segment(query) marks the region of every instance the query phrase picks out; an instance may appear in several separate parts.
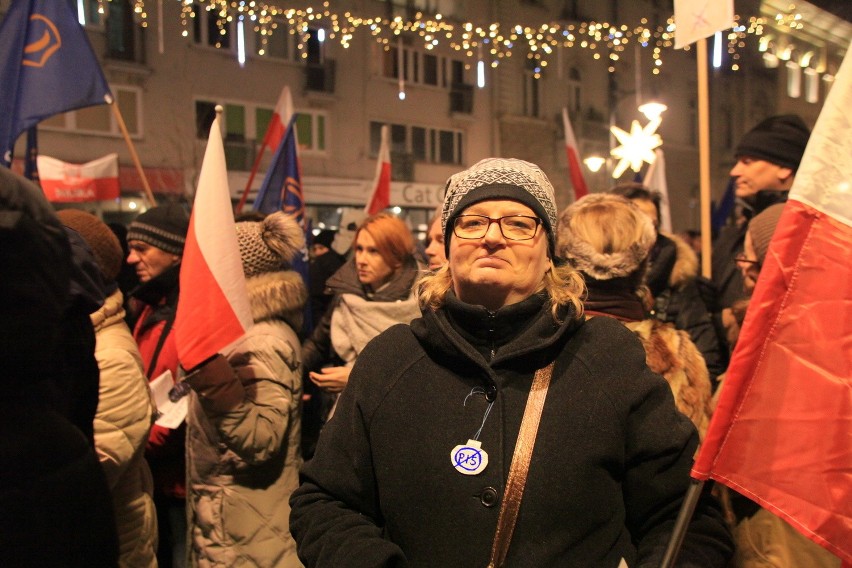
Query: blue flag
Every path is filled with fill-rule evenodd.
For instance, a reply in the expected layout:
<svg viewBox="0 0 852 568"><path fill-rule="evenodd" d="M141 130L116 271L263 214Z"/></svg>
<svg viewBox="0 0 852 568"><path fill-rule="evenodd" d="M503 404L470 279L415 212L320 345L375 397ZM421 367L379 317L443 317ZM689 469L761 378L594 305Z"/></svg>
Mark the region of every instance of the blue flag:
<svg viewBox="0 0 852 568"><path fill-rule="evenodd" d="M79 108L105 103L110 91L84 30L78 22L71 4L65 0L14 0L0 26L0 110L0 162L8 167L11 163L15 141L22 132L51 116Z"/></svg>
<svg viewBox="0 0 852 568"><path fill-rule="evenodd" d="M301 170L297 151L295 122L298 115L294 113L290 120L284 137L273 158L253 205L254 210L268 215L277 211L281 211L294 216L305 231L306 246L293 261L292 266L302 277L309 290L309 259L307 247L311 237L308 221L305 217L305 203L301 181ZM305 307L303 332L309 334L313 327L309 301Z"/></svg>
<svg viewBox="0 0 852 568"><path fill-rule="evenodd" d="M735 182L736 178L731 177L728 184L725 192L723 196L713 209L711 219L711 226L713 235L716 235L721 228L725 225L734 209L735 201Z"/></svg>

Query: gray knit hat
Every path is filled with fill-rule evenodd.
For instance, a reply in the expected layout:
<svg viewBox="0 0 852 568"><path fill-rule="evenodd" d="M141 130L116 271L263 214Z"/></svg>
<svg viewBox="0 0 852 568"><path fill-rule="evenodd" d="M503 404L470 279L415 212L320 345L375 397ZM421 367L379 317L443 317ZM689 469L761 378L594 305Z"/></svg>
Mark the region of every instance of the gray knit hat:
<svg viewBox="0 0 852 568"><path fill-rule="evenodd" d="M189 216L186 211L180 204L171 203L149 209L137 217L128 228L127 241L136 240L144 242L171 254L182 255L189 224Z"/></svg>
<svg viewBox="0 0 852 568"><path fill-rule="evenodd" d="M762 266L772 238L784 208L785 203L778 203L767 208L750 220L747 231L751 236L753 245L757 259Z"/></svg>
<svg viewBox="0 0 852 568"><path fill-rule="evenodd" d="M450 177L447 183L442 213L442 228L444 235L445 251L448 258L454 219L469 206L482 201L494 199L505 199L517 201L531 208L542 221L547 234L550 254L554 256L555 246L554 228L556 224L557 212L553 187L544 173L537 165L518 159L486 158L469 168Z"/></svg>
<svg viewBox="0 0 852 568"><path fill-rule="evenodd" d="M651 219L629 200L619 195L598 193L586 195L565 209L560 215L558 229L558 252L568 263L581 272L598 280L608 280L632 275L644 267L644 263L656 240L656 233ZM591 229L599 234L604 233L611 246L620 241L619 250L600 250L600 245L594 245L572 228L572 219L581 214L597 210ZM617 215L621 215L622 222L617 222ZM629 222L630 218L623 215L632 216L634 223Z"/></svg>
<svg viewBox="0 0 852 568"><path fill-rule="evenodd" d="M255 222L241 222L236 224L236 229L245 278L250 278L264 273L281 271L288 268L296 254L305 246L304 232L296 220L291 216L279 211L268 216L263 221Z"/></svg>

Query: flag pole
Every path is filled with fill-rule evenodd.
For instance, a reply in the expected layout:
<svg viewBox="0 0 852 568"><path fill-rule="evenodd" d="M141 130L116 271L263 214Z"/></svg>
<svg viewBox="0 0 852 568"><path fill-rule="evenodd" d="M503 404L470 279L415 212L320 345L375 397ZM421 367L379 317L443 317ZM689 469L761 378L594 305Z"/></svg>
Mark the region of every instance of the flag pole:
<svg viewBox="0 0 852 568"><path fill-rule="evenodd" d="M701 274L706 278L711 278L711 240L712 236L711 221L710 152L709 106L707 59L707 42L705 37L697 41L698 106L699 130L699 153L701 244L702 257Z"/></svg>
<svg viewBox="0 0 852 568"><path fill-rule="evenodd" d="M131 139L125 123L114 98L109 94L105 96L106 102L111 108L130 152L132 159L142 183L145 195L151 206L156 206L156 201L147 179L136 151Z"/></svg>
<svg viewBox="0 0 852 568"><path fill-rule="evenodd" d="M264 153L266 148L266 144L262 144L258 153L243 193L235 209L235 213L237 214L241 213L246 202L254 179Z"/></svg>
<svg viewBox="0 0 852 568"><path fill-rule="evenodd" d="M660 568L670 568L674 567L682 544L690 522L704 486L704 482L696 479L691 479L690 485L687 491L677 517L675 523L666 551L660 565Z"/></svg>
<svg viewBox="0 0 852 568"><path fill-rule="evenodd" d="M711 238L710 215L710 190L709 109L706 38L702 38L697 41L698 105L699 133L699 158L702 264L702 276L711 278ZM659 568L672 568L675 563L697 503L704 485L703 481L692 479L683 501L664 556Z"/></svg>

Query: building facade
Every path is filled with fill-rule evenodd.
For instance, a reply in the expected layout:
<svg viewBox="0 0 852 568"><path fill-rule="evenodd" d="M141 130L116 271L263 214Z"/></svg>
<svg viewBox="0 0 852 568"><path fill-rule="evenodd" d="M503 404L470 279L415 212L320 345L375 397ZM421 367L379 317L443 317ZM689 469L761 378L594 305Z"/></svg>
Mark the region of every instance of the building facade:
<svg viewBox="0 0 852 568"><path fill-rule="evenodd" d="M215 106L224 106L223 125L231 191L235 202L242 195L281 88L289 86L297 114L304 193L315 225L340 226L358 218L371 191L382 124L390 124L393 177L391 202L421 230L442 198L445 181L451 174L488 156L518 157L539 164L553 181L560 208L572 201L562 124L562 108L567 108L582 156L607 156L613 141L608 129L612 123L628 131L633 120L648 123L636 107L653 99L668 105L658 132L662 135L674 229L680 230L699 226L696 67L695 50L675 51L666 33L672 3L659 0L612 1L588 0L333 0L305 4L267 0L284 11L271 15L248 9L249 2L210 0L181 1L73 0L114 94L151 187L159 199L192 199ZM778 112L797 112L812 126L852 34L852 25L806 3L768 1L737 4L743 29L724 38L720 65L710 76L712 188L714 199L724 192L737 138L760 119ZM139 179L113 113L104 105L56 116L39 125L40 153L79 164L118 151L123 198L115 203L97 204L98 213L123 219L144 207ZM592 191L605 190L616 182L610 176L615 164L610 160L597 172L583 171ZM272 154L266 151L249 195L256 193ZM763 34L749 33L749 17L762 17ZM629 168L620 181L631 181L635 174ZM0 0L0 12L5 12L11 0ZM15 155L24 153L23 140L19 140Z"/></svg>

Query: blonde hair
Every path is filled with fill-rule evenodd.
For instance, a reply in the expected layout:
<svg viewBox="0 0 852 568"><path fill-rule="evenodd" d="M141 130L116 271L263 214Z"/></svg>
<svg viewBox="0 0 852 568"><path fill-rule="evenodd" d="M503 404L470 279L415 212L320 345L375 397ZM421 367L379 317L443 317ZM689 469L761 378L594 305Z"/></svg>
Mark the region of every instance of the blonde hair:
<svg viewBox="0 0 852 568"><path fill-rule="evenodd" d="M610 194L592 194L581 199L564 210L560 216L557 231L557 254L565 259L578 270L599 280L630 276L637 272L644 273L647 257L656 239L656 235L651 220L634 204L626 198Z"/></svg>
<svg viewBox="0 0 852 568"><path fill-rule="evenodd" d="M358 236L362 230L367 232L373 239L377 250L386 264L395 270L403 265L408 259L413 257L415 248L413 235L404 222L399 218L389 213L382 212L365 219L356 231L352 244L353 251L357 245Z"/></svg>
<svg viewBox="0 0 852 568"><path fill-rule="evenodd" d="M582 318L583 310L582 299L585 295L585 285L581 275L574 269L568 265L556 266L551 259L550 267L535 292L546 291L552 303L551 311L554 321L561 323L558 314L561 308L570 304L574 309L574 319ZM435 310L439 309L443 305L447 293L452 287L452 274L449 264L446 264L433 273L428 273L417 282L415 287L421 308Z"/></svg>

